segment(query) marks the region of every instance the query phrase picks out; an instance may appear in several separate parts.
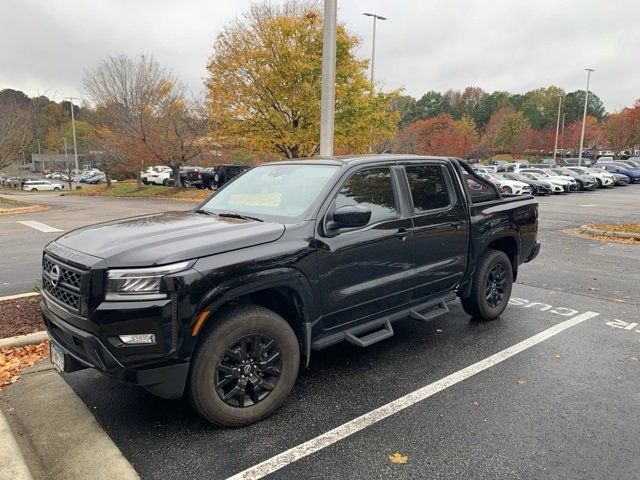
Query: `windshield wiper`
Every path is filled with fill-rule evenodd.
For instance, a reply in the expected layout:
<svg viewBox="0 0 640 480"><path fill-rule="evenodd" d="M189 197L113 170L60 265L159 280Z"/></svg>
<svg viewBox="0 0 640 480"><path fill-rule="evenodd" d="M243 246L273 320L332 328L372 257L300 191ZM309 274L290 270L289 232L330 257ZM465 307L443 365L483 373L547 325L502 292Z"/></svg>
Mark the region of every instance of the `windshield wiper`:
<svg viewBox="0 0 640 480"><path fill-rule="evenodd" d="M259 222L263 222L263 220L259 218L235 213L219 213L215 215L222 217L233 218L249 220L254 220Z"/></svg>
<svg viewBox="0 0 640 480"><path fill-rule="evenodd" d="M203 214L208 215L214 215L214 212L209 211L204 209L198 209L194 211L196 212L195 213Z"/></svg>

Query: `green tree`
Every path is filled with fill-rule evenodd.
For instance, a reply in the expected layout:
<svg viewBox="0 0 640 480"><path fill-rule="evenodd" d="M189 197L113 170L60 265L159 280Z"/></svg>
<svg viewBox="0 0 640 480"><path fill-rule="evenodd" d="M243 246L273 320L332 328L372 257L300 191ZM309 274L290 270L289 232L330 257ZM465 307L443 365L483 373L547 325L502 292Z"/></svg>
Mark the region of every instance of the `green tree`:
<svg viewBox="0 0 640 480"><path fill-rule="evenodd" d="M566 112L566 124L571 123L576 120L582 120L585 96L585 91L581 90L567 93L564 103L563 111ZM606 115L606 110L600 98L594 93L590 91L587 104L587 115L594 117L600 122L603 120Z"/></svg>
<svg viewBox="0 0 640 480"><path fill-rule="evenodd" d="M494 141L494 148L498 151L513 153L519 153L525 148L527 141L527 136L531 127L528 121L522 112L518 111L509 115L506 115L498 127Z"/></svg>
<svg viewBox="0 0 640 480"><path fill-rule="evenodd" d="M207 92L206 102L213 138L226 147L244 147L255 152L271 153L290 158L314 156L319 149L322 40L323 26L322 13L316 2L287 2L283 4L266 2L252 5L242 18L236 20L223 29L215 41L213 54L207 67L209 74L205 81ZM365 152L371 144L385 141L394 135L399 116L393 109L392 102L397 93L376 92L367 79L366 70L368 62L357 58L355 53L359 40L342 25L338 25L336 47L335 137L334 142L336 152Z"/></svg>
<svg viewBox="0 0 640 480"><path fill-rule="evenodd" d="M564 90L558 87L551 86L546 88L541 88L525 93L521 109L524 115L534 129L539 130L549 124L555 124L557 116L557 112L559 97L565 94Z"/></svg>

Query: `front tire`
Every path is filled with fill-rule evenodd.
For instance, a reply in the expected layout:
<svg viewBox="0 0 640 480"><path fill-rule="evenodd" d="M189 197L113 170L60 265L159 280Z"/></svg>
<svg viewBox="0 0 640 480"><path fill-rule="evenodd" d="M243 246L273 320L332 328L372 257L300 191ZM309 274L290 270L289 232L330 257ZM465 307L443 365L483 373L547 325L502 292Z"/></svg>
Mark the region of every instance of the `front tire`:
<svg viewBox="0 0 640 480"><path fill-rule="evenodd" d="M513 279L512 265L508 257L504 252L496 250L488 250L481 260L472 280L471 292L469 296L461 299L463 309L475 319L484 320L493 320L503 313L508 303L511 294Z"/></svg>
<svg viewBox="0 0 640 480"><path fill-rule="evenodd" d="M272 414L282 403L291 391L296 380L300 361L300 352L297 338L290 325L280 316L268 309L255 305L241 305L221 312L209 321L216 322L205 332L200 340L193 357L188 388L193 406L200 415L213 424L224 427L239 427L256 422Z"/></svg>
<svg viewBox="0 0 640 480"><path fill-rule="evenodd" d="M215 180L211 180L208 185L208 188L213 191L217 190L218 187L216 182Z"/></svg>
<svg viewBox="0 0 640 480"><path fill-rule="evenodd" d="M170 182L169 179L164 179L162 183L162 185L166 187L170 186Z"/></svg>

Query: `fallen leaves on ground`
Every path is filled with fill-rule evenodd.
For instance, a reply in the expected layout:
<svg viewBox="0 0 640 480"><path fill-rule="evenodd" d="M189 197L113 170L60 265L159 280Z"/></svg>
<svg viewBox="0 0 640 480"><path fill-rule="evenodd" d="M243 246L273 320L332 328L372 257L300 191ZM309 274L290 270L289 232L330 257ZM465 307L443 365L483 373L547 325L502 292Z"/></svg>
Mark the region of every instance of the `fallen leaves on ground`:
<svg viewBox="0 0 640 480"><path fill-rule="evenodd" d="M561 355L560 354L556 354L555 357L556 359L560 359L561 357Z"/></svg>
<svg viewBox="0 0 640 480"><path fill-rule="evenodd" d="M440 328L439 328L434 331L437 333L443 333L444 330Z"/></svg>
<svg viewBox="0 0 640 480"><path fill-rule="evenodd" d="M521 385L526 384L526 380L522 378L521 378L517 380L516 379L516 383Z"/></svg>
<svg viewBox="0 0 640 480"><path fill-rule="evenodd" d="M22 347L7 347L0 349L0 391L4 386L15 383L19 379L21 371L30 366L34 365L39 361L48 358L49 354L49 342L47 340L35 345L29 345Z"/></svg>
<svg viewBox="0 0 640 480"><path fill-rule="evenodd" d="M389 456L389 461L392 463L399 464L403 464L407 463L408 459L408 457L397 452Z"/></svg>

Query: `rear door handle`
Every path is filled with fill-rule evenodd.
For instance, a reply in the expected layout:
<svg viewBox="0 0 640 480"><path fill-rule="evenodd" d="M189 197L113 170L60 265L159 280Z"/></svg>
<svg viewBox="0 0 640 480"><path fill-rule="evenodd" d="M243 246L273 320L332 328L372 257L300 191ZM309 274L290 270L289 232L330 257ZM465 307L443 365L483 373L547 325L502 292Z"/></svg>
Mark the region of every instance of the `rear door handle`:
<svg viewBox="0 0 640 480"><path fill-rule="evenodd" d="M401 228L393 235L403 241L408 237L409 233L409 231L408 230L404 228Z"/></svg>

